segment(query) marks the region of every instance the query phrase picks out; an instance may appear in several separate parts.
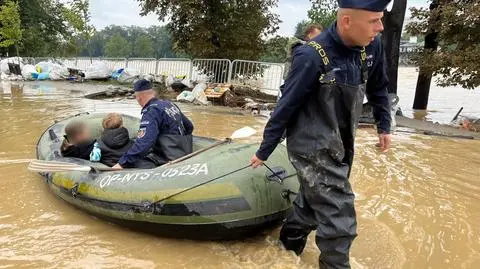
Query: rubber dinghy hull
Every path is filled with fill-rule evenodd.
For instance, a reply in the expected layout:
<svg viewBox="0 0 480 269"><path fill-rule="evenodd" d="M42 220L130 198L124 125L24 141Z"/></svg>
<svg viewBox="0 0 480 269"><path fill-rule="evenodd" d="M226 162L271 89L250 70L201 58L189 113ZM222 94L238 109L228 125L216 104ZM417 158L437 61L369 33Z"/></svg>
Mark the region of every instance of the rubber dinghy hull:
<svg viewBox="0 0 480 269"><path fill-rule="evenodd" d="M286 148L280 144L267 163L275 172L275 176L265 167L254 169L245 167L259 145L237 143L233 142L221 145L179 163L147 170L127 169L119 171L99 172L95 170L88 172L73 171L45 173L46 182L53 193L65 201L91 214L129 228L163 236L204 240L236 239L255 234L276 225L286 217L299 186L295 170L289 162ZM47 129L37 143L37 159L67 162L95 167L106 167L101 164L73 158L62 158L59 153L65 126L72 120L81 120L88 124L94 137L100 137L102 131L101 122L106 115L98 113L77 115L55 123ZM123 115L125 125L133 139L139 125L139 118ZM211 145L218 141L208 138L194 137L194 151ZM217 180L166 199L173 194L216 178Z"/></svg>

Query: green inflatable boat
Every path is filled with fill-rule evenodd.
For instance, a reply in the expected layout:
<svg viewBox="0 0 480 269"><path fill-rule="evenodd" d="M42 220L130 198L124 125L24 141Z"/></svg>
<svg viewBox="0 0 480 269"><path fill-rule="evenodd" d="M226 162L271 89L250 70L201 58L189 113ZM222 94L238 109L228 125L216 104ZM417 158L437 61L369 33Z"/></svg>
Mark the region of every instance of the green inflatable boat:
<svg viewBox="0 0 480 269"><path fill-rule="evenodd" d="M100 137L102 131L101 123L106 114L81 114L57 122L48 128L40 138L37 147L37 159L47 161L57 161L93 167L90 171L70 171L42 173L50 189L63 200L91 214L129 228L170 237L206 240L235 239L254 234L279 223L286 215L299 187L295 171L289 162L286 148L280 144L267 163L268 167L255 168L245 167L259 145L230 142L218 146L176 164L170 164L150 170L128 169L117 171L101 171L104 165L73 158L62 158L59 153L65 126L71 120L81 120L88 123L95 137ZM139 125L139 119L123 114L124 124L133 139ZM194 151L210 146L218 141L210 138L194 137Z"/></svg>

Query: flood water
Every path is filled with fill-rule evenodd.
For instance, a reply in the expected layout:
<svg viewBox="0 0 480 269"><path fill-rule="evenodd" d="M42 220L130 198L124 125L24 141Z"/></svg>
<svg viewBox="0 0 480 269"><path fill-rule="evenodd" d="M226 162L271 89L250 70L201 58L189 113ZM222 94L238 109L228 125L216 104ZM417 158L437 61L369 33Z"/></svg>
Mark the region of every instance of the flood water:
<svg viewBox="0 0 480 269"><path fill-rule="evenodd" d="M119 111L138 116L140 109L133 101L113 102L78 98L79 93L67 89L68 84L32 83L20 89L12 89L9 84L0 82L0 200L0 268L243 268L317 268L318 251L312 232L305 253L299 258L277 247L278 229L256 237L234 242L201 242L160 238L128 230L92 217L54 197L48 190L41 177L26 170L25 159L35 158L35 143L41 134L54 120L85 111ZM480 141L475 141L402 134L395 135L393 148L388 154L378 154L375 149L376 138L372 130L361 129L358 133L356 158L351 180L357 196L356 205L359 225L357 238L352 249L352 268L480 268ZM228 136L236 129L248 125L260 131L266 122L265 118L244 115L238 110L215 107L206 108L182 105L182 109L196 124L195 134L220 138ZM252 141L261 139L257 134Z"/></svg>

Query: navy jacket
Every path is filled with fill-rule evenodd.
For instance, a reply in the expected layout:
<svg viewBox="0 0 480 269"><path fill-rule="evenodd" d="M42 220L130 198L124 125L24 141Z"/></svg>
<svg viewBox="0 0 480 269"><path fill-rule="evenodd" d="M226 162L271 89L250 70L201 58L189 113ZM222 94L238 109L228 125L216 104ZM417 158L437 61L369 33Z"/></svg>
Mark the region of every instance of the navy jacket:
<svg viewBox="0 0 480 269"><path fill-rule="evenodd" d="M281 98L264 131L263 141L257 153L257 157L266 161L281 139L284 132L288 127L290 121L295 121L295 114L298 109L305 104L313 91L318 90L320 76L327 73L324 63L317 50L308 45L304 45L294 50L293 62L289 72ZM389 133L391 120L387 86L389 82L387 77L383 49L380 38L376 37L374 41L366 48L367 57L368 79L366 94L368 100L374 108L374 115L377 122L377 128L379 132ZM339 72L334 72L336 82L351 85L362 85L362 67L360 55L361 47L349 47L345 45L338 35L335 22L328 30L323 32L312 40L322 45L329 59L329 67Z"/></svg>
<svg viewBox="0 0 480 269"><path fill-rule="evenodd" d="M194 127L190 120L184 115L176 105L169 101L152 98L143 108L141 121L136 140L134 144L127 153L122 156L119 161L119 164L123 166L126 164L130 165L142 158L152 149L158 139L162 135L191 135ZM183 127L179 125L183 123Z"/></svg>

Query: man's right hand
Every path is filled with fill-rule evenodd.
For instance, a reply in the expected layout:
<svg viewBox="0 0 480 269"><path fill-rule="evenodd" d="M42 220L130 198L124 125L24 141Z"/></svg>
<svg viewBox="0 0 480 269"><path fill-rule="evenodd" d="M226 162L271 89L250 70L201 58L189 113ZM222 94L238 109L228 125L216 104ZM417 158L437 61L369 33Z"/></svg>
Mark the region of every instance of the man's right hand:
<svg viewBox="0 0 480 269"><path fill-rule="evenodd" d="M263 165L264 161L260 159L255 155L254 154L250 161L251 166L254 168L256 168Z"/></svg>

